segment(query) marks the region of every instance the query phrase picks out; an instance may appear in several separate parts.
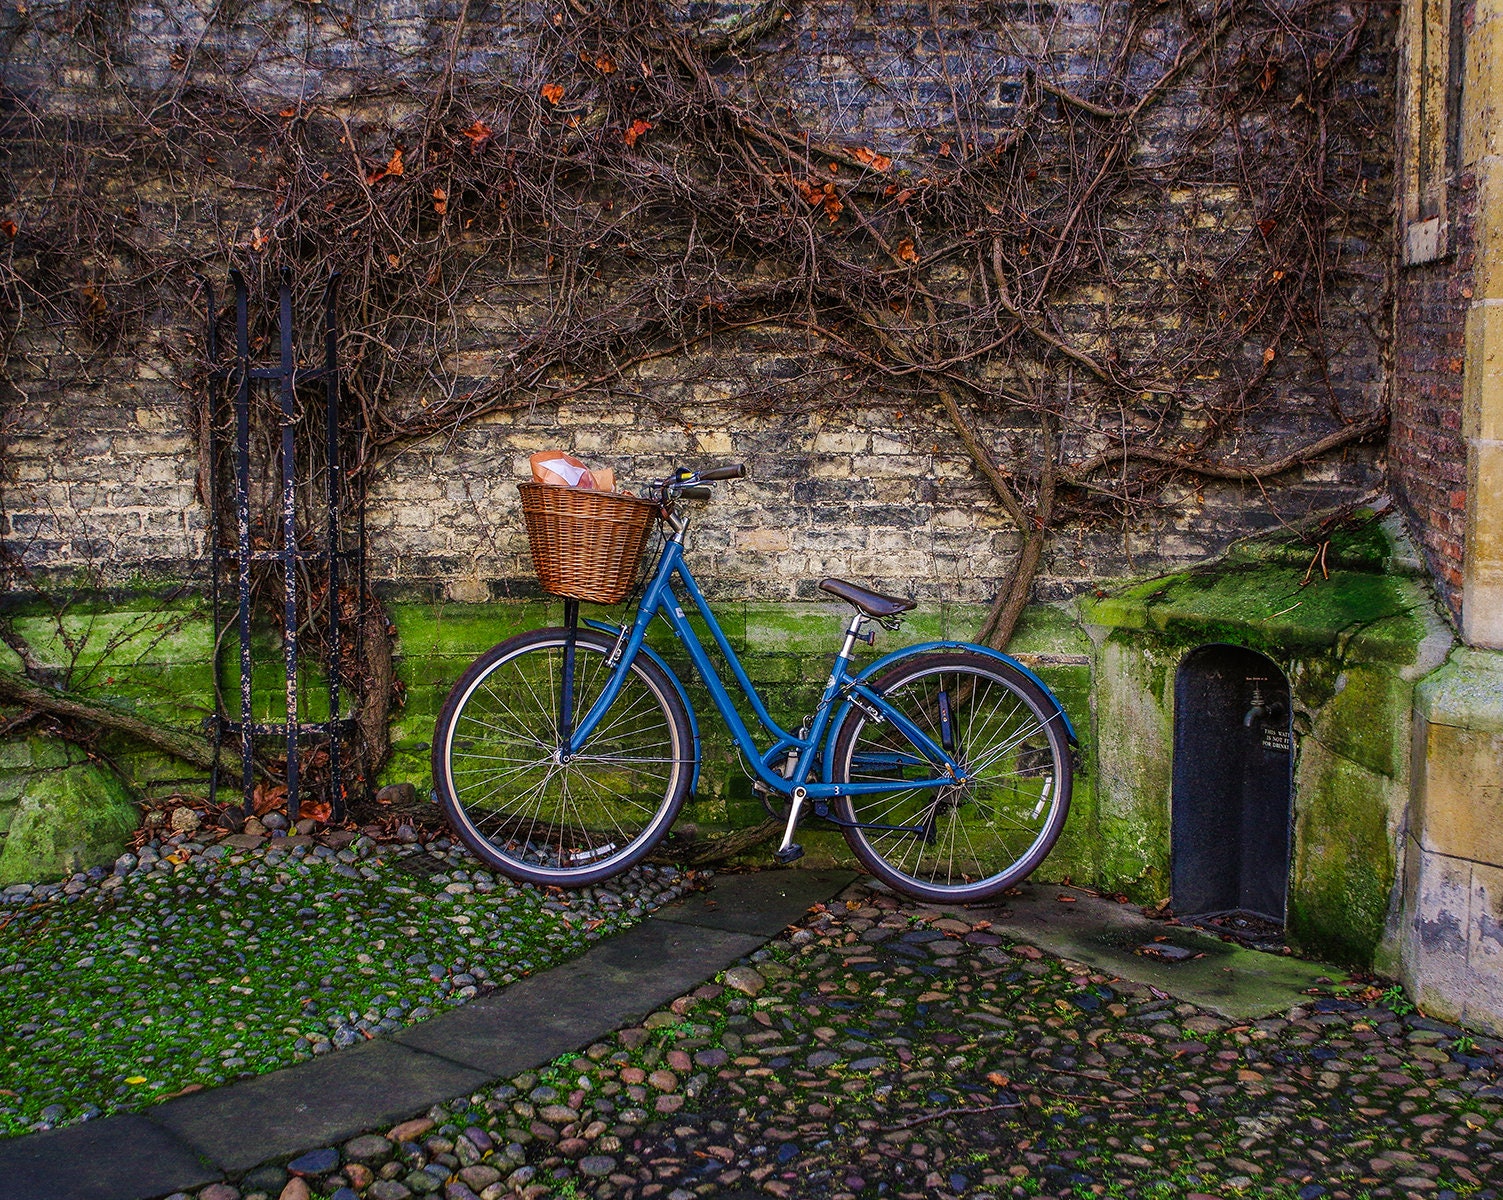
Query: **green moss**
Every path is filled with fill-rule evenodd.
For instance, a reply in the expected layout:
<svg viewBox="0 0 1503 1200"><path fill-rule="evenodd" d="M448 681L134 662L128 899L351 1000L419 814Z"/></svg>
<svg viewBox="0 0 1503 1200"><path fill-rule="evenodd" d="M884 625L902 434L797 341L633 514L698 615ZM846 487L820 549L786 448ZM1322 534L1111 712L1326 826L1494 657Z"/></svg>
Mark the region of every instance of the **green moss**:
<svg viewBox="0 0 1503 1200"><path fill-rule="evenodd" d="M1385 780L1359 764L1308 741L1302 750L1297 783L1296 845L1289 904L1289 935L1298 947L1322 959L1357 966L1370 966L1384 931L1396 872L1395 849L1388 822L1389 798Z"/></svg>
<svg viewBox="0 0 1503 1200"><path fill-rule="evenodd" d="M1333 530L1318 529L1320 517L1315 518L1308 533L1292 536L1286 531L1259 535L1233 545L1225 555L1226 560L1284 564L1319 573L1322 561L1326 570L1346 568L1371 571L1391 571L1395 564L1395 534L1402 536L1398 525L1373 519L1375 515L1372 509L1359 509Z"/></svg>
<svg viewBox="0 0 1503 1200"><path fill-rule="evenodd" d="M559 623L562 618L561 604L532 601L490 604L430 604L402 603L389 605L387 615L397 632L397 652L403 659L461 658L467 661L494 645L527 630ZM586 611L586 617L599 615Z"/></svg>
<svg viewBox="0 0 1503 1200"><path fill-rule="evenodd" d="M1081 831L1094 836L1097 847L1097 883L1147 904L1167 897L1169 886L1169 825L1173 739L1173 668L1179 653L1163 651L1152 638L1119 630L1106 639L1098 654L1096 687L1097 729L1108 732L1095 748L1099 774L1096 828Z"/></svg>
<svg viewBox="0 0 1503 1200"><path fill-rule="evenodd" d="M1094 649L1077 616L1070 607L1053 605L1034 605L1024 611L1008 647L1008 653L1015 655L1041 654L1062 655L1089 655ZM983 614L978 608L975 622L963 636L972 638L979 627ZM1044 675L1045 671L1041 668L1039 674Z"/></svg>
<svg viewBox="0 0 1503 1200"><path fill-rule="evenodd" d="M77 761L36 771L28 777L23 794L10 819L0 855L0 885L54 879L89 867L110 863L123 852L140 816L124 785L112 771L91 762ZM77 749L58 742L38 742L34 759L54 761L54 750L64 749L63 761L78 756Z"/></svg>
<svg viewBox="0 0 1503 1200"><path fill-rule="evenodd" d="M1412 592L1390 577L1346 570L1306 584L1304 572L1274 564L1228 563L1139 583L1106 598L1086 601L1082 613L1088 622L1112 627L1154 630L1164 641L1186 647L1220 640L1250 647L1283 661L1295 653L1346 644L1357 636L1364 656L1399 663L1412 662L1421 636L1410 616L1416 605Z"/></svg>
<svg viewBox="0 0 1503 1200"><path fill-rule="evenodd" d="M1390 671L1355 666L1337 676L1335 694L1319 714L1315 734L1331 750L1360 765L1389 777L1403 775L1408 747L1408 717L1413 688L1406 680Z"/></svg>
<svg viewBox="0 0 1503 1200"><path fill-rule="evenodd" d="M1496 651L1457 648L1442 667L1431 674L1416 688L1416 711L1432 725L1446 725L1482 733L1503 733L1503 655Z"/></svg>

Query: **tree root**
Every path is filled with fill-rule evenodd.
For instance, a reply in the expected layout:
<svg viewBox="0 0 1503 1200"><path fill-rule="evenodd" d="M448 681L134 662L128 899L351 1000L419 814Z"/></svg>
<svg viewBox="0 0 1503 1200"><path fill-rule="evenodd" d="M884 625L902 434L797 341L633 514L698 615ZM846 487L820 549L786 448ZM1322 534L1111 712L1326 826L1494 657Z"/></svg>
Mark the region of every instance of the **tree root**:
<svg viewBox="0 0 1503 1200"><path fill-rule="evenodd" d="M214 747L208 737L152 722L109 702L47 687L7 670L0 669L0 700L12 702L31 710L70 720L77 720L122 733L204 771L212 770L216 762ZM219 749L217 763L222 771L237 777L241 769L241 757L227 744Z"/></svg>

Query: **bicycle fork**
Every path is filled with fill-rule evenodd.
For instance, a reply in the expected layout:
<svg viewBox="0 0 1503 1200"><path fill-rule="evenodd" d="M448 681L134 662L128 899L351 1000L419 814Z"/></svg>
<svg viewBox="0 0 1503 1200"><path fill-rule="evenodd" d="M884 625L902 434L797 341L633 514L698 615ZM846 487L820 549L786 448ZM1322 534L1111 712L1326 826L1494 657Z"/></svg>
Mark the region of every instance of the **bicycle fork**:
<svg viewBox="0 0 1503 1200"><path fill-rule="evenodd" d="M572 753L572 744L575 705L574 678L578 630L579 601L566 598L564 606L566 630L558 731L559 741L559 756L565 762Z"/></svg>

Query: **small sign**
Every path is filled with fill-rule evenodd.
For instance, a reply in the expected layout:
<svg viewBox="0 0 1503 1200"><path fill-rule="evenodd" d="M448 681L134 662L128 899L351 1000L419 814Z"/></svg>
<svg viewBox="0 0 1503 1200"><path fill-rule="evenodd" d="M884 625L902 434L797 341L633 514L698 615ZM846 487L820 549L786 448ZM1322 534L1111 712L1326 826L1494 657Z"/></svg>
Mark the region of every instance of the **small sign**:
<svg viewBox="0 0 1503 1200"><path fill-rule="evenodd" d="M1286 728L1264 727L1262 734L1262 748L1269 751L1288 753L1292 750L1291 732Z"/></svg>

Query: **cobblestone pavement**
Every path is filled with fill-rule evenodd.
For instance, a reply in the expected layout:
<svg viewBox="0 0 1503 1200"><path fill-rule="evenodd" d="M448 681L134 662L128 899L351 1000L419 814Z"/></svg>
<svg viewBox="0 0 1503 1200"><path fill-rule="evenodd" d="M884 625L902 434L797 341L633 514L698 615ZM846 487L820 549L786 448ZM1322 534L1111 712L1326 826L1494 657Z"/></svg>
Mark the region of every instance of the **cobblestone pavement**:
<svg viewBox="0 0 1503 1200"><path fill-rule="evenodd" d="M1503 1188L1503 1045L1417 1016L1393 993L1336 986L1283 1015L1239 1025L1153 990L1000 938L972 914L928 909L857 885L769 947L661 1011L550 1066L429 1111L426 1116L198 1192L197 1200L442 1196L447 1200L562 1197L894 1197L1321 1197L1496 1197Z"/></svg>
<svg viewBox="0 0 1503 1200"><path fill-rule="evenodd" d="M284 837L285 817L267 814L277 836L231 835L201 825L201 813L177 809L186 828L121 855L110 872L98 867L53 884L11 884L0 896L0 1137L81 1123L109 1112L135 1111L171 1096L266 1072L394 1032L567 960L694 887L693 875L643 864L599 887L558 893L496 877L445 835L422 843L409 825L390 843L342 829L314 834L311 820Z"/></svg>

